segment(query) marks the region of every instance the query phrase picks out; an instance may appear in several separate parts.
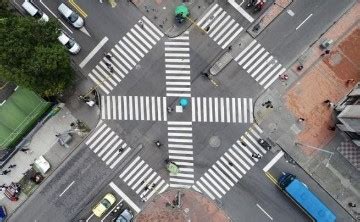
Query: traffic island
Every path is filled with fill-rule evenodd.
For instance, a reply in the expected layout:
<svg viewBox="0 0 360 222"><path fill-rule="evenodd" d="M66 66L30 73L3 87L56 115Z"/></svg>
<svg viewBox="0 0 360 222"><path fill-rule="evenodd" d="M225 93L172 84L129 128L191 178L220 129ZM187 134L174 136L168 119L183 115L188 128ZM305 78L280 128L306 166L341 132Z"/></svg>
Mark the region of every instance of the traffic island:
<svg viewBox="0 0 360 222"><path fill-rule="evenodd" d="M158 195L152 200L135 219L136 222L151 222L155 221L160 222L179 222L196 221L219 222L226 222L230 220L223 210L219 209L216 204L206 197L196 192L189 190L171 190Z"/></svg>

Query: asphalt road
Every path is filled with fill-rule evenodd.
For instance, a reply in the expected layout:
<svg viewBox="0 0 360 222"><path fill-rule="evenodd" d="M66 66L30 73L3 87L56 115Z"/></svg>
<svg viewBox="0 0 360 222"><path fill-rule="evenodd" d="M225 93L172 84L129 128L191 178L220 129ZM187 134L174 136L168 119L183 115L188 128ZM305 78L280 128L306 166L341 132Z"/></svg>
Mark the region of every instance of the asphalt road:
<svg viewBox="0 0 360 222"><path fill-rule="evenodd" d="M183 88L190 82L191 98L194 102L181 113L166 113L166 106L174 107L178 102L178 97L167 96L170 79L175 77L167 72L171 66L163 52L172 42L152 28L152 33L146 28L151 26L134 7L122 0L115 9L96 1L88 2L82 1L77 2L88 15L86 19L86 29L91 37L78 30L69 28L82 47L80 54L74 57L75 64L80 64L106 36L107 41L81 69L84 75L100 76L102 72L107 73L103 87L98 88L103 97L101 118L103 120L93 133L64 163L11 217L9 221L74 221L91 217L88 221L96 221L89 210L108 192L115 194L119 202L122 198L136 212L137 206L140 210L149 195L171 187L189 185L213 199L236 221L271 221L270 217L276 221L303 221L307 219L297 207L293 206L265 175L262 169L275 155L271 152L263 151L256 142L257 138L266 138L266 134L253 123L251 108L257 97L264 92L264 85L271 85L270 77L261 85L254 72L270 75L277 63L263 71L256 71L261 63L252 68L245 55L235 62L231 62L219 75L214 77L217 86L201 76L201 72L209 68L213 60L227 51L224 42L219 43L220 36L210 34L216 30L216 25L212 25L210 32L206 35L196 28L189 30L189 52L190 80L183 74L179 88ZM263 32L257 39L267 53L276 57L285 68L318 36L331 24L352 1L295 1L290 7L296 14L289 20L289 15L284 13ZM235 58L253 42L245 30L251 24L229 5L219 4L239 26L244 28L231 43L242 42L231 52ZM311 186L340 218L348 219L347 214L327 195L321 191L308 175L281 160L274 170L277 172L286 170L301 175L302 180ZM139 20L144 20L146 34L137 41L142 43L143 48L138 46L138 56L133 56L119 41L127 42L121 37L141 33ZM165 168L165 159L169 156L168 143L183 149L174 149L171 154L179 162L186 162L182 169L180 178L169 174ZM116 73L110 73L104 65L103 52L111 52ZM60 1L43 2L57 15L56 8ZM116 53L116 49L118 54L125 50L127 55L132 58L123 63ZM264 155L261 161L251 157L253 152ZM165 145L158 148L154 145L153 140L158 140ZM168 141L169 136L177 134L187 138L176 138ZM299 29L295 28L311 14L313 14ZM220 106L210 110L205 107L215 103ZM147 185L154 185L155 189L145 190ZM127 197L118 192L113 186L118 187ZM245 141L246 146L240 144L240 139ZM118 152L119 147L123 147L124 151ZM144 121L139 120L144 113Z"/></svg>

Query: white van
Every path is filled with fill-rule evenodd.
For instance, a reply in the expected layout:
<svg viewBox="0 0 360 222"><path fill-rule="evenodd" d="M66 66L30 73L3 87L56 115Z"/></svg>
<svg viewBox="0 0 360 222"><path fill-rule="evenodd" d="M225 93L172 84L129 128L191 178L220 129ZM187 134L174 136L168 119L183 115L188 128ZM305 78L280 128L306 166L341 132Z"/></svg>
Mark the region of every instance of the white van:
<svg viewBox="0 0 360 222"><path fill-rule="evenodd" d="M49 21L49 17L38 8L33 2L29 0L25 0L25 1L22 5L23 8L32 16L40 21L48 22Z"/></svg>
<svg viewBox="0 0 360 222"><path fill-rule="evenodd" d="M58 10L65 19L69 22L76 28L81 28L84 24L84 20L77 14L71 9L63 3L58 7Z"/></svg>
<svg viewBox="0 0 360 222"><path fill-rule="evenodd" d="M79 44L73 39L64 32L65 31L60 30L60 36L58 38L59 42L67 48L71 54L75 54L79 53L79 52L81 48Z"/></svg>

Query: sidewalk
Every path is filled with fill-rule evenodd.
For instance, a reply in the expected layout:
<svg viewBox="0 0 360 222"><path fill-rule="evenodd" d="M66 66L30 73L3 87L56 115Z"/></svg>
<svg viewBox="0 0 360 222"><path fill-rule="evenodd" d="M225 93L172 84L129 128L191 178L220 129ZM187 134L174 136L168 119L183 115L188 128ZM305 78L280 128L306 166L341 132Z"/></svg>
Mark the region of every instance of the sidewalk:
<svg viewBox="0 0 360 222"><path fill-rule="evenodd" d="M33 136L26 147L30 152L26 153L19 151L6 165L3 170L8 169L8 165L16 165L16 167L12 168L10 173L6 175L0 175L1 183L0 185L5 184L8 186L11 182L18 182L23 178L26 171L32 168L29 164L33 164L35 159L42 155L50 164L50 170L44 176L45 178L43 182L38 185L31 183L31 186L27 187L22 187L23 192L19 195L19 200L15 202L10 201L1 191L0 195L0 205L5 206L9 215L13 212L42 184L46 183L46 178L53 173L56 169L77 147L84 140L86 136L80 136L76 133L71 133L73 139L70 141L68 149L57 142L56 134L71 130L70 124L78 119L84 122L89 128L94 128L97 122L98 122L99 110L96 106L90 107L77 99L78 96L87 92L91 86L91 84L84 76L77 75L74 85L65 92L63 98L64 98L65 106L54 116L49 119L45 123Z"/></svg>
<svg viewBox="0 0 360 222"><path fill-rule="evenodd" d="M335 104L352 89L354 83L346 84L347 79L360 80L360 53L359 49L360 27L360 4L356 4L345 14L317 41L309 48L287 72L289 80L276 85L272 91L268 91L258 99L255 105L255 119L262 127L270 132L268 136L283 149L308 173L340 204L355 218L359 216L360 208L360 174L356 166L352 165L338 150L349 145L345 135L338 131L329 130L329 126L334 126L336 120L332 109L323 102L329 100ZM319 46L323 41L331 38L334 42L330 49L330 54L324 56ZM270 99L274 106L274 110L265 110L261 103ZM349 202L356 203L358 207L354 208L347 207ZM300 73L297 69L302 64L304 68ZM297 120L304 117L303 122ZM295 146L295 142L300 143Z"/></svg>

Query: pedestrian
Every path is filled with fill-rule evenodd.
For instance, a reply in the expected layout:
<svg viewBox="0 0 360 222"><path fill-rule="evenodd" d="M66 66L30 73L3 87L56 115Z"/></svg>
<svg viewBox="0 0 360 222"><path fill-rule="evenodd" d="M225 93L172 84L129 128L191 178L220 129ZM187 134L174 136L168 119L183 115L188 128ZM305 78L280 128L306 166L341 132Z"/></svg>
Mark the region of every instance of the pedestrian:
<svg viewBox="0 0 360 222"><path fill-rule="evenodd" d="M325 49L325 54L330 54L330 50L328 48L326 51Z"/></svg>
<svg viewBox="0 0 360 222"><path fill-rule="evenodd" d="M12 164L10 165L9 165L8 169L9 167L9 169L17 167L16 166L16 164Z"/></svg>
<svg viewBox="0 0 360 222"><path fill-rule="evenodd" d="M118 149L119 154L120 153L123 152L124 148L122 148L122 147Z"/></svg>
<svg viewBox="0 0 360 222"><path fill-rule="evenodd" d="M348 79L346 82L347 85L351 83L354 83L356 81L353 79Z"/></svg>
<svg viewBox="0 0 360 222"><path fill-rule="evenodd" d="M109 63L107 62L106 62L103 63L109 68L113 66Z"/></svg>
<svg viewBox="0 0 360 222"><path fill-rule="evenodd" d="M267 103L266 108L273 108L273 105L272 104L268 104Z"/></svg>
<svg viewBox="0 0 360 222"><path fill-rule="evenodd" d="M103 0L99 0L100 3L103 3Z"/></svg>
<svg viewBox="0 0 360 222"><path fill-rule="evenodd" d="M10 170L4 170L2 171L3 175L6 175L12 171Z"/></svg>
<svg viewBox="0 0 360 222"><path fill-rule="evenodd" d="M157 183L153 183L151 187L151 188L155 188L156 184Z"/></svg>
<svg viewBox="0 0 360 222"><path fill-rule="evenodd" d="M206 26L204 30L206 31L204 32L208 32L210 30L210 26L208 26L210 25Z"/></svg>
<svg viewBox="0 0 360 222"><path fill-rule="evenodd" d="M232 46L231 45L228 47L228 51L231 51L232 50Z"/></svg>
<svg viewBox="0 0 360 222"><path fill-rule="evenodd" d="M20 149L20 151L25 152L29 150L29 148L24 148Z"/></svg>
<svg viewBox="0 0 360 222"><path fill-rule="evenodd" d="M298 71L300 71L304 68L303 65L299 65L297 68Z"/></svg>
<svg viewBox="0 0 360 222"><path fill-rule="evenodd" d="M235 165L233 163L229 161L228 164L228 165L233 166Z"/></svg>
<svg viewBox="0 0 360 222"><path fill-rule="evenodd" d="M331 102L329 102L328 105L329 108L334 108L335 106L335 104Z"/></svg>
<svg viewBox="0 0 360 222"><path fill-rule="evenodd" d="M297 121L301 122L305 121L305 119L301 117L297 119L299 120Z"/></svg>
<svg viewBox="0 0 360 222"><path fill-rule="evenodd" d="M327 100L323 101L323 103L328 104L331 102L328 98Z"/></svg>
<svg viewBox="0 0 360 222"><path fill-rule="evenodd" d="M167 112L170 113L171 113L173 109L171 108L173 107L167 107Z"/></svg>
<svg viewBox="0 0 360 222"><path fill-rule="evenodd" d="M147 191L149 188L147 184L144 188L144 191Z"/></svg>
<svg viewBox="0 0 360 222"><path fill-rule="evenodd" d="M247 145L245 142L241 141L241 144L246 147Z"/></svg>
<svg viewBox="0 0 360 222"><path fill-rule="evenodd" d="M141 19L139 22L141 28L144 28L144 23Z"/></svg>
<svg viewBox="0 0 360 222"><path fill-rule="evenodd" d="M109 60L112 60L112 56L108 53L104 53L105 57Z"/></svg>
<svg viewBox="0 0 360 222"><path fill-rule="evenodd" d="M356 207L357 205L355 203L349 202L348 205L350 207Z"/></svg>
<svg viewBox="0 0 360 222"><path fill-rule="evenodd" d="M29 166L31 167L35 164L33 163L29 164Z"/></svg>

